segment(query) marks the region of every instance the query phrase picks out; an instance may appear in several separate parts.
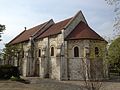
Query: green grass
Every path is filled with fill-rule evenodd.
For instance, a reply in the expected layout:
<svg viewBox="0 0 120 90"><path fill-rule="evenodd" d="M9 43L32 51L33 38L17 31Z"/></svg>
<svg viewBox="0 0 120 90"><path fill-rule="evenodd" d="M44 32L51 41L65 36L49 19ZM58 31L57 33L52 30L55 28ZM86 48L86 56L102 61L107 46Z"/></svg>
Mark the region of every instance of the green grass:
<svg viewBox="0 0 120 90"><path fill-rule="evenodd" d="M21 78L15 77L12 76L10 79L12 81L17 81L22 83L29 84L31 82L27 80Z"/></svg>

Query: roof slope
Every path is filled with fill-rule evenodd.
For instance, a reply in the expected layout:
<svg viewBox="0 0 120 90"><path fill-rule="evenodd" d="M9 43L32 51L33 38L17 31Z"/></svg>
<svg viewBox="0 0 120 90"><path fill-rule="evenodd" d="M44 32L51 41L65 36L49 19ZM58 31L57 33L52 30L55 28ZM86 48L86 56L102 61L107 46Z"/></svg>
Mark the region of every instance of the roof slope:
<svg viewBox="0 0 120 90"><path fill-rule="evenodd" d="M44 23L39 25L27 30L25 30L17 36L11 41L9 42L10 46L11 44L15 44L29 40L30 36L34 35L35 33L39 31L41 27L45 25L47 22Z"/></svg>
<svg viewBox="0 0 120 90"><path fill-rule="evenodd" d="M88 25L81 21L75 28L66 38L65 40L73 40L82 39L86 39L99 40L105 41L103 38L90 28Z"/></svg>
<svg viewBox="0 0 120 90"><path fill-rule="evenodd" d="M61 32L61 31L68 23L72 18L71 18L64 20L54 24L49 28L41 35L36 39L38 39L42 38L53 35L58 34Z"/></svg>
<svg viewBox="0 0 120 90"><path fill-rule="evenodd" d="M61 30L65 28L73 19L73 16L72 18L66 19L57 23L54 23L53 20L51 20L49 21L34 27L28 30L25 30L17 36L11 41L7 44L10 44L8 45L15 44L23 42L28 41L31 36L35 36L32 38L38 39L46 37L53 35L55 35L61 33ZM105 41L104 39L89 27L88 24L82 21L81 21L67 36L65 39L66 40L71 40L84 39L99 40Z"/></svg>

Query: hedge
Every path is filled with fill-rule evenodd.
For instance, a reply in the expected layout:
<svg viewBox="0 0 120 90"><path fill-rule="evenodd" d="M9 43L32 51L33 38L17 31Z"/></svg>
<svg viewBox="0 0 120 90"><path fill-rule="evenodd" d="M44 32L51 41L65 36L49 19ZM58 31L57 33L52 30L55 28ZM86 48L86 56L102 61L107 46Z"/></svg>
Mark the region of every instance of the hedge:
<svg viewBox="0 0 120 90"><path fill-rule="evenodd" d="M13 76L19 78L20 78L20 75L18 67L10 65L0 65L0 79L9 79Z"/></svg>

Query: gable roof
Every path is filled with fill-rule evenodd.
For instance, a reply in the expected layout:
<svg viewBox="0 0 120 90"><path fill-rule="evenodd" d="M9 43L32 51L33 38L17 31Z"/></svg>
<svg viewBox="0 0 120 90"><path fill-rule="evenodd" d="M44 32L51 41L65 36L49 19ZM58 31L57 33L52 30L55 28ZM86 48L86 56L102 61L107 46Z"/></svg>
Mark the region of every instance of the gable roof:
<svg viewBox="0 0 120 90"><path fill-rule="evenodd" d="M71 40L84 39L99 40L105 41L104 39L89 27L86 20L83 15L81 11L79 11L75 16L64 20L57 23L54 23L54 21L52 19L47 22L44 23L39 25L27 30L25 30L21 33L8 43L10 45L19 43L23 42L28 41L31 36L34 39L38 39L54 35L61 33L62 32L60 31L64 29L65 31L64 36L65 40ZM72 28L71 26L72 24ZM69 34L68 32L69 30ZM69 27L71 28L68 28Z"/></svg>
<svg viewBox="0 0 120 90"><path fill-rule="evenodd" d="M64 30L64 28L72 18L68 18L70 19L66 19L57 23L54 24L49 28L41 35L36 39L38 39L42 38L53 35L58 34L60 33L63 28Z"/></svg>
<svg viewBox="0 0 120 90"><path fill-rule="evenodd" d="M44 26L47 22L44 23L39 25L27 30L25 30L17 36L11 41L7 44L10 44L8 45L15 44L22 42L28 41L30 37L40 30L40 28Z"/></svg>
<svg viewBox="0 0 120 90"><path fill-rule="evenodd" d="M10 45L19 43L23 42L28 41L30 37L36 35L35 38L38 39L46 37L52 35L59 34L61 31L68 23L72 18L70 18L59 22L52 25L48 28L46 29L48 30L43 30L42 27L44 27L49 21L39 25L27 30L25 30L17 36L11 41L8 43Z"/></svg>
<svg viewBox="0 0 120 90"><path fill-rule="evenodd" d="M74 18L73 16L69 22L68 22L64 28L66 29L77 17L80 17L79 20L76 21L82 21L87 24L87 22L81 10L77 12L74 16Z"/></svg>
<svg viewBox="0 0 120 90"><path fill-rule="evenodd" d="M100 40L105 41L104 39L93 30L86 24L85 23L81 21L74 29L65 39L66 40L71 40L84 39L96 40Z"/></svg>

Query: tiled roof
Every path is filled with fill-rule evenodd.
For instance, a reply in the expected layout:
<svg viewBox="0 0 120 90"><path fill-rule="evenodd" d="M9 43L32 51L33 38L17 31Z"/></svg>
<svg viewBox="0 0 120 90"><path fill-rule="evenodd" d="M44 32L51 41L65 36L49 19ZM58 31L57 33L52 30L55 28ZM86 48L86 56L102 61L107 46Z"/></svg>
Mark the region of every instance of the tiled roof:
<svg viewBox="0 0 120 90"><path fill-rule="evenodd" d="M71 18L64 20L54 24L49 28L41 35L36 39L42 38L53 35L58 34L61 32L61 31L68 23L72 18Z"/></svg>
<svg viewBox="0 0 120 90"><path fill-rule="evenodd" d="M25 30L17 36L11 41L7 44L15 44L29 40L30 36L34 35L35 33L39 31L41 27L45 25L47 22L44 23L39 25L27 30Z"/></svg>
<svg viewBox="0 0 120 90"><path fill-rule="evenodd" d="M88 25L81 21L75 28L66 38L65 40L71 40L84 39L98 40L106 41L103 39L103 38L90 28Z"/></svg>
<svg viewBox="0 0 120 90"><path fill-rule="evenodd" d="M27 41L29 40L30 36L34 36L35 39L38 39L53 35L55 35L61 33L61 30L65 28L65 25L66 27L69 22L70 24L70 22L73 18L73 17L62 21L59 21L61 22L51 24L48 28L45 29L44 26L48 25L49 21L34 27L28 30L25 30L16 37L11 41L7 44L10 44L8 45L15 44ZM65 39L66 40L71 40L84 39L99 40L105 41L104 39L89 27L88 24L85 23L81 21L74 29Z"/></svg>

